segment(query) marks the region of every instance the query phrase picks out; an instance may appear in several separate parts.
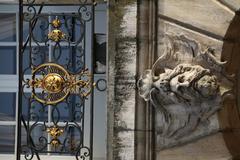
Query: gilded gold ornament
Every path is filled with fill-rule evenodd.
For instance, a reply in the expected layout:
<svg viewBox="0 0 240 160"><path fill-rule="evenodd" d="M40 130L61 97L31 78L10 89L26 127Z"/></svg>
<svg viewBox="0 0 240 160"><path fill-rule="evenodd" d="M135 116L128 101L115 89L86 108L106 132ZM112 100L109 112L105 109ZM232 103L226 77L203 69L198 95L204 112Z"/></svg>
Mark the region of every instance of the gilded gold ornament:
<svg viewBox="0 0 240 160"><path fill-rule="evenodd" d="M52 23L51 23L54 28L54 30L53 30L48 34L48 38L53 41L58 42L63 39L65 38L65 34L58 28L61 26L61 21L56 17L57 18L53 20Z"/></svg>
<svg viewBox="0 0 240 160"><path fill-rule="evenodd" d="M50 93L58 93L63 90L63 86L65 82L63 78L58 74L54 73L49 73L51 74L47 74L43 79L42 86L44 90L49 92Z"/></svg>
<svg viewBox="0 0 240 160"><path fill-rule="evenodd" d="M88 71L87 69L84 70L77 74L69 74L67 70L63 67L57 64L53 63L47 63L40 65L35 69L33 71L32 80L29 80L27 84L28 84L29 87L32 87L32 97L38 101L38 102L49 105L53 105L58 103L64 101L69 94L78 94L83 98L85 98L91 93L92 89L95 85L96 84L92 82L92 76ZM40 93L36 93L36 89L40 90Z"/></svg>
<svg viewBox="0 0 240 160"><path fill-rule="evenodd" d="M57 148L61 143L59 139L52 139L50 143L53 147Z"/></svg>
<svg viewBox="0 0 240 160"><path fill-rule="evenodd" d="M53 41L58 42L63 39L65 38L65 34L60 30L59 29L55 29L53 30L48 34L48 38Z"/></svg>
<svg viewBox="0 0 240 160"><path fill-rule="evenodd" d="M51 23L54 28L59 28L61 25L61 21L57 18L53 20L52 23Z"/></svg>
<svg viewBox="0 0 240 160"><path fill-rule="evenodd" d="M57 138L60 137L64 132L64 130L59 127L60 126L55 125L54 126L47 128L47 132L49 133L52 138L51 142L50 143L52 146L57 147L61 144L60 140Z"/></svg>

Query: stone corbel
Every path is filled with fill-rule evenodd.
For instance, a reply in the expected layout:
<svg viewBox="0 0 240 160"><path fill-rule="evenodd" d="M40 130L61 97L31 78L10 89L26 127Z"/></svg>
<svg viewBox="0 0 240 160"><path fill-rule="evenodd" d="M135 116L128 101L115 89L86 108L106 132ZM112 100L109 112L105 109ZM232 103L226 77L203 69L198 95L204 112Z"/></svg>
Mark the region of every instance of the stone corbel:
<svg viewBox="0 0 240 160"><path fill-rule="evenodd" d="M157 113L157 120L158 144L162 150L163 149L185 143L200 137L208 135L218 130L218 125L213 115L221 108L222 99L226 96L234 97L232 93L232 82L231 77L226 74L224 70L224 66L227 62L218 61L215 55L213 48L209 47L202 50L203 47L197 42L182 35L175 36L173 35L165 35L164 43L161 55L154 64L152 69L146 70L141 76L137 83L139 94L145 101L150 101L152 105L156 107Z"/></svg>

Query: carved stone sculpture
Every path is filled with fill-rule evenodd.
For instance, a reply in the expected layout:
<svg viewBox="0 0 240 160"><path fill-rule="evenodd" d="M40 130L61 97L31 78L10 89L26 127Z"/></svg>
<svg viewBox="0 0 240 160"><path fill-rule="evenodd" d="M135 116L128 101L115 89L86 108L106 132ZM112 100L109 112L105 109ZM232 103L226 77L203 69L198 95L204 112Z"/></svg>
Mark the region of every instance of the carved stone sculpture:
<svg viewBox="0 0 240 160"><path fill-rule="evenodd" d="M224 69L223 65L227 62L219 62L213 54L215 50L208 48L204 51L201 50L201 45L195 41L183 36L174 36L166 35L164 47L162 55L158 59L151 70L147 70L143 73L138 82L139 95L146 101L150 101L152 105L156 107L157 115L156 123L158 145L160 149L168 148L180 144L186 143L192 140L217 132L219 128L216 117L212 116L221 108L222 97L231 89L231 82L228 77L224 73Z"/></svg>

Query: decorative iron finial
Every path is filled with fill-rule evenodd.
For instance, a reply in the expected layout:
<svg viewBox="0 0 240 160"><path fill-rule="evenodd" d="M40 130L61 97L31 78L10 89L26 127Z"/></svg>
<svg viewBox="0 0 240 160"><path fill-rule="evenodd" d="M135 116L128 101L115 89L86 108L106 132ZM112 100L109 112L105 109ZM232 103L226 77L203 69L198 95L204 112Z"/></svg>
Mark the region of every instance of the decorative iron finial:
<svg viewBox="0 0 240 160"><path fill-rule="evenodd" d="M51 23L54 28L58 28L61 27L61 22L57 16L56 17L52 22L53 23Z"/></svg>
<svg viewBox="0 0 240 160"><path fill-rule="evenodd" d="M47 128L47 132L49 133L52 138L51 142L50 143L53 147L57 148L61 143L59 139L57 138L59 137L64 133L64 129L61 129L59 126L55 125L54 126Z"/></svg>
<svg viewBox="0 0 240 160"><path fill-rule="evenodd" d="M51 23L51 24L54 28L54 30L53 30L48 34L48 38L53 41L58 42L65 38L65 34L58 28L60 28L62 23L61 22L57 16L56 17Z"/></svg>

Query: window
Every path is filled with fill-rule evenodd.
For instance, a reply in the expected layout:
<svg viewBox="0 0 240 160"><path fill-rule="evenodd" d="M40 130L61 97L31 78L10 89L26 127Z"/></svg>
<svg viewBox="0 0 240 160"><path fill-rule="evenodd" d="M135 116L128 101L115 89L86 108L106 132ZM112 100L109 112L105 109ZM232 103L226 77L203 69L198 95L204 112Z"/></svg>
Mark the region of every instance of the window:
<svg viewBox="0 0 240 160"><path fill-rule="evenodd" d="M0 159L6 159L15 160L16 148L16 119L18 104L16 103L18 100L18 35L19 32L18 27L18 5L5 5L1 4L0 7ZM101 61L100 66L101 72L95 72L94 77L94 81L97 82L97 86L94 92L94 135L93 139L94 143L93 150L94 160L104 160L106 152L106 95L106 76L105 69L106 61ZM45 47L44 38L51 29L49 26L43 30L41 28L44 24L46 20L41 18L36 25L34 35L41 46L42 47L36 47L37 51L36 57L46 55L45 59L50 60L55 57L52 56L53 50L59 50L58 46L51 45L51 43L47 44L51 47ZM106 34L106 4L104 3L96 6L95 17L96 17L94 34L98 35L102 35ZM53 12L58 13L66 12L70 13L75 10L74 6L66 6L56 7L52 6L50 7L44 7L43 12L45 13L49 13ZM59 110L61 113L61 117L60 122L70 118L67 112L71 112L71 108L66 108L65 104L59 104ZM62 52L69 56L68 52L81 52L77 49L72 47L67 44L62 44ZM44 159L58 157L58 159L68 159L67 155L61 156L63 155L49 154L50 153L44 155ZM72 140L78 141L79 133L70 127L67 131L73 135ZM54 108L49 107L44 109L41 116L41 122L50 118L46 111ZM32 135L34 141L42 134L47 134L41 132L41 127L37 128ZM38 103L34 102L31 106L31 111L39 110L42 109ZM91 65L93 57L86 55L86 66ZM73 37L78 37L82 30L76 26ZM24 39L26 39L28 31L28 25L24 23ZM91 30L87 29L86 35L90 37L87 43L91 44ZM28 101L23 101L23 112L27 113L27 105ZM22 126L23 137L22 140L24 144L25 131L24 126ZM24 73L26 77L31 75L31 71L29 70ZM51 21L56 16L48 16L47 21ZM28 59L24 57L24 66L28 65ZM30 96L30 90L24 90L26 96ZM86 129L85 137L86 141L89 139L87 131L90 129ZM77 58L75 57L62 57L58 60L62 62L64 58ZM86 46L87 52L91 52L91 46ZM88 117L86 117L85 126L89 126ZM27 56L29 47L27 47L24 56ZM75 98L74 103L78 103L81 101ZM85 101L86 106L90 105L90 101ZM36 61L36 66L42 63L41 61ZM49 141L52 140L50 136L45 135ZM83 67L76 64L76 67L71 69L77 69L77 67ZM89 107L86 107L86 112L90 112ZM98 47L95 51L100 53L104 51L99 51ZM74 19L70 19L69 23L73 23ZM47 151L52 150L52 148L48 146ZM99 70L99 66L95 66L96 70ZM33 49L35 45L39 45L32 43ZM107 42L102 42L99 44L106 43ZM69 157L70 160L73 157Z"/></svg>
<svg viewBox="0 0 240 160"><path fill-rule="evenodd" d="M13 155L15 152L15 144L16 122L16 113L17 89L17 82L18 84L17 77L17 48L18 48L16 40L17 40L17 13L8 11L1 11L0 18L0 58L0 109L0 137L1 135L0 144L0 154L8 154Z"/></svg>

